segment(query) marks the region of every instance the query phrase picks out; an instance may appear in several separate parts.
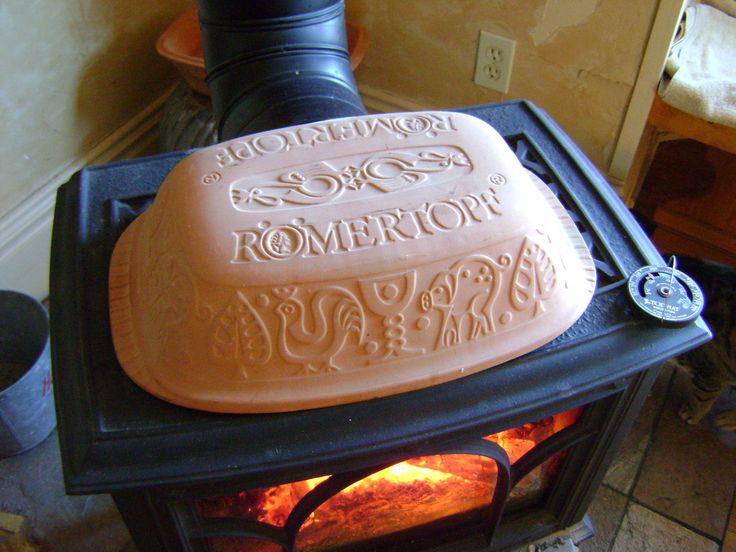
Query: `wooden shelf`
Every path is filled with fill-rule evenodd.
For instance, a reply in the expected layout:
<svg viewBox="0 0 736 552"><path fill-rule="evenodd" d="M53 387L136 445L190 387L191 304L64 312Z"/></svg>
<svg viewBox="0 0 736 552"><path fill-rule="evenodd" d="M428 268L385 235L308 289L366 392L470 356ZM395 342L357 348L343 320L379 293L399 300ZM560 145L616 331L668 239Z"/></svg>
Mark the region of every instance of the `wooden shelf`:
<svg viewBox="0 0 736 552"><path fill-rule="evenodd" d="M681 111L663 102L659 96L655 96L649 115L647 125L635 157L635 162L627 182L628 195L627 204L651 219L657 226L652 238L661 251L699 256L736 266L736 132L736 128L708 122ZM696 142L685 142L683 138Z"/></svg>
<svg viewBox="0 0 736 552"><path fill-rule="evenodd" d="M709 122L689 114L667 104L656 94L648 118L648 124L652 125L660 132L670 132L686 138L692 139L728 152L736 154L736 128L730 127L716 123Z"/></svg>
<svg viewBox="0 0 736 552"><path fill-rule="evenodd" d="M625 200L628 206L633 206L640 192L645 177L658 148L659 143L667 139L671 139L673 134L682 138L694 140L736 155L736 128L709 122L684 112L665 103L659 96L655 95L643 134L633 160L632 166L627 177L625 186L626 192Z"/></svg>

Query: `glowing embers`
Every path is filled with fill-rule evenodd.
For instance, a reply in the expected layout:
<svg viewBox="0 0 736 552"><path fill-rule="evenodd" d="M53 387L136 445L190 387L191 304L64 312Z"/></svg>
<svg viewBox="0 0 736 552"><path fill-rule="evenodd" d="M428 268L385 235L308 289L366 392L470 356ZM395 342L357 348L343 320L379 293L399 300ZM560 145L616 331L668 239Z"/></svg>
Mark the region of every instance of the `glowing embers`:
<svg viewBox="0 0 736 552"><path fill-rule="evenodd" d="M319 551L371 538L376 538L432 522L447 516L481 507L488 503L495 484L496 476L495 463L489 459L459 455L442 455L419 458L400 463L369 476L334 496L322 505L304 522L297 538L297 548L301 551ZM461 475L454 471L465 471Z"/></svg>
<svg viewBox="0 0 736 552"><path fill-rule="evenodd" d="M317 552L389 535L452 517L459 522L488 507L496 484L497 466L495 461L483 456L467 454L441 454L414 458L398 463L361 479L337 492L307 515L298 531L296 541L299 552ZM302 499L329 477L321 477L308 480L224 496L212 497L197 501L198 514L203 519L226 519L265 523L286 530L295 522L288 519ZM583 410L578 408L484 438L504 448L512 466L538 444L576 421ZM564 451L553 455L516 483L510 493L506 506L507 511L520 509L538 502L551 484ZM251 538L235 537L210 537L208 542L212 552L269 552L282 550L279 545Z"/></svg>

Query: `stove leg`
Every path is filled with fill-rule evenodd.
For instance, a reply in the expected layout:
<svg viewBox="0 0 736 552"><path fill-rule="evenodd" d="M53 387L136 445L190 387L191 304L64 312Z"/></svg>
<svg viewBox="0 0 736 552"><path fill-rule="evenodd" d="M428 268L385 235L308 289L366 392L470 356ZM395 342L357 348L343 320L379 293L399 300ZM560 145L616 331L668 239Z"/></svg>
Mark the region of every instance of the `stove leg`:
<svg viewBox="0 0 736 552"><path fill-rule="evenodd" d="M139 552L161 552L173 550L182 550L179 542L172 548L170 544L162 541L162 536L168 534L176 538L176 529L171 529L167 532L163 526L167 524L167 520L161 520L156 508L151 505L148 497L145 492L131 492L127 493L116 493L112 494L115 503L131 534L133 540Z"/></svg>

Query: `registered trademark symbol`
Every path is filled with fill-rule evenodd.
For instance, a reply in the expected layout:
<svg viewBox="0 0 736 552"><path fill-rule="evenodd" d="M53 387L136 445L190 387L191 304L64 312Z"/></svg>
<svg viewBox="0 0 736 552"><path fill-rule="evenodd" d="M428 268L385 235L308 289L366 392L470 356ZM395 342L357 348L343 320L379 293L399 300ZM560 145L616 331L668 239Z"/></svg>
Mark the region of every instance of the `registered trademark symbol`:
<svg viewBox="0 0 736 552"><path fill-rule="evenodd" d="M490 182L497 185L501 185L506 183L506 179L503 175L499 174L494 174L489 177Z"/></svg>
<svg viewBox="0 0 736 552"><path fill-rule="evenodd" d="M205 185L211 185L217 182L221 179L221 177L220 173L216 172L212 172L207 174L202 177L202 183Z"/></svg>

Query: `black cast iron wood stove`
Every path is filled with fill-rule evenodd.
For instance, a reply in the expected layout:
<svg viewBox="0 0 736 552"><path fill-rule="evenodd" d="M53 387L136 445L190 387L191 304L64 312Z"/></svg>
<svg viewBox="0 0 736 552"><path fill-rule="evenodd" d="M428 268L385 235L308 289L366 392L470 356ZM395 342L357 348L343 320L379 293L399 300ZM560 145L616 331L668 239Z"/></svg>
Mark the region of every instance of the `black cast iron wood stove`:
<svg viewBox="0 0 736 552"><path fill-rule="evenodd" d="M372 549L387 550L392 540L398 550L431 549L448 539L448 550L477 549L501 550L579 522L664 361L707 340L710 334L701 320L676 330L638 316L626 290L627 276L642 265L663 263L659 255L599 174L546 115L526 101L462 109L491 123L506 139L523 164L546 181L574 216L593 253L598 267L598 290L582 318L560 337L529 355L454 382L382 399L322 409L274 415L216 415L176 407L150 396L130 382L117 363L108 326L106 273L112 247L125 226L148 205L161 181L183 154L168 155L86 169L62 188L57 202L52 261L52 331L59 432L67 491L76 494L111 492L141 550L206 550L207 537L257 534L278 541L289 541L288 531L276 531L257 523L223 519L205 521L196 514L195 499L266 487L328 474L338 474L327 494L386 465L412 457L458 452L488 455L498 461L500 475L492 508L461 519L447 520L387 537ZM480 438L585 405L579 421L543 442L511 466L501 451ZM560 450L568 450L549 489L529 506L503 515L494 531L510 488L534 467ZM313 496L298 517L304 518L325 496ZM492 547L477 544L493 533Z"/></svg>
<svg viewBox="0 0 736 552"><path fill-rule="evenodd" d="M120 369L112 345L108 316L107 275L112 246L125 227L149 205L165 175L184 154L171 154L85 169L59 190L53 236L51 286L51 330L58 424L66 488L72 494L111 493L140 551L295 550L506 550L579 522L657 375L662 361L707 341L710 332L701 320L673 329L638 316L625 288L628 276L642 265L663 264L660 256L598 172L548 116L526 101L458 109L488 122L501 133L524 165L546 182L574 218L594 257L598 271L598 289L584 316L558 339L523 357L449 383L381 399L300 412L262 415L220 415L190 410L162 402L135 386ZM468 511L454 511L430 520L419 518L395 530L361 534L358 540L322 539L320 547L297 536L304 521L317 519L312 513L347 486L399 461L428 466L458 454L486 458L493 480L485 503ZM261 504L256 516L238 515L236 505L252 496L244 491L269 488L325 475L333 476L305 490L278 523L268 523ZM517 431L576 408L576 420L516 457L484 437L507 430ZM543 470L548 476L543 487L527 493L528 473ZM377 496L373 499L389 503L393 498ZM210 515L224 504L231 509Z"/></svg>

